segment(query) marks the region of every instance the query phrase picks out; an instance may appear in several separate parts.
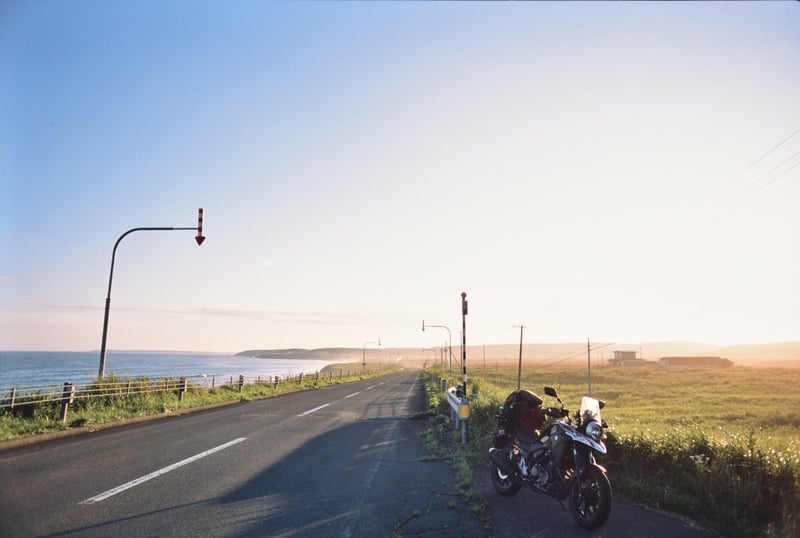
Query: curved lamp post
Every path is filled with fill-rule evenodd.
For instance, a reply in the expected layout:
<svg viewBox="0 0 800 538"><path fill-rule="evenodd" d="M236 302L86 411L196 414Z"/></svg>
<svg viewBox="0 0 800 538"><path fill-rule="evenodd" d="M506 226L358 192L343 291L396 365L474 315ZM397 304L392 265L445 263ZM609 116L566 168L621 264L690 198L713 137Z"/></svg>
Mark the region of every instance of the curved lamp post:
<svg viewBox="0 0 800 538"><path fill-rule="evenodd" d="M433 351L434 355L434 363L437 364L440 362L440 355L436 355L440 350L435 347L430 347L432 348L424 348L422 349L423 355L423 361L425 356L425 352L429 351ZM442 357L443 359L443 354Z"/></svg>
<svg viewBox="0 0 800 538"><path fill-rule="evenodd" d="M362 369L365 369L366 363L365 358L365 354L366 346L369 344L377 344L380 348L380 339L379 337L377 341L371 341L365 342L364 347L363 345L362 360Z"/></svg>
<svg viewBox="0 0 800 538"><path fill-rule="evenodd" d="M426 325L424 319L422 322L422 331L424 332L427 327L433 327L446 329L448 333L449 337L449 373L452 373L452 338L450 329L446 326L442 325Z"/></svg>
<svg viewBox="0 0 800 538"><path fill-rule="evenodd" d="M106 349L112 285L116 250L122 240L128 235L134 232L141 231L183 231L188 230L197 231L196 241L199 247L203 242L205 238L202 233L203 221L203 208L198 209L198 226L194 227L142 227L130 229L121 235L117 240L113 248L111 262L108 285L107 296L105 300L105 307L100 356L99 370L98 375L99 379L104 379L106 360Z"/></svg>

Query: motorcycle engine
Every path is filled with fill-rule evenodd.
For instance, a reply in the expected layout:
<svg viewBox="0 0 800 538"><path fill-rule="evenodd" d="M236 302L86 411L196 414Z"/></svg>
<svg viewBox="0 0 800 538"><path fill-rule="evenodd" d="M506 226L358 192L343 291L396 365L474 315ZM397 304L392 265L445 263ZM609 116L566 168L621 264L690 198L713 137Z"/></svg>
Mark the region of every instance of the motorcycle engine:
<svg viewBox="0 0 800 538"><path fill-rule="evenodd" d="M537 463L534 467L534 473L535 481L536 485L542 489L546 489L549 482L549 475L547 469L543 466Z"/></svg>

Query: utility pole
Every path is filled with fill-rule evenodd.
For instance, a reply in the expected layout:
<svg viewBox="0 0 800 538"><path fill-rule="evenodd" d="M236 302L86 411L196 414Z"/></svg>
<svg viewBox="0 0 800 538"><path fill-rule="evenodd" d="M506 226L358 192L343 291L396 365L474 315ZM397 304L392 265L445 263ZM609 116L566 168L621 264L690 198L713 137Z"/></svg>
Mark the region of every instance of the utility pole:
<svg viewBox="0 0 800 538"><path fill-rule="evenodd" d="M521 377L522 359L523 337L523 330L526 326L521 324L519 325L514 325L515 328L520 328L520 339L519 352L518 373L518 377L517 390L520 390L521 386Z"/></svg>

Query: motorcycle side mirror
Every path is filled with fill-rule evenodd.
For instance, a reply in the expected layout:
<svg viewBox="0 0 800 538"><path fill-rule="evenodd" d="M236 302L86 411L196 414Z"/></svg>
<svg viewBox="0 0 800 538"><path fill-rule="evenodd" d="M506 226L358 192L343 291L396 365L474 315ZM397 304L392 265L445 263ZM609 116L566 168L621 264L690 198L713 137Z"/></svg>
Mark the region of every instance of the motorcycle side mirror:
<svg viewBox="0 0 800 538"><path fill-rule="evenodd" d="M559 396L557 391L555 388L551 387L545 387L545 394L548 396L555 397L558 402L562 404L562 408L563 407L563 403Z"/></svg>
<svg viewBox="0 0 800 538"><path fill-rule="evenodd" d="M606 402L602 400L598 400L599 405L599 409L603 409L605 407L606 403Z"/></svg>

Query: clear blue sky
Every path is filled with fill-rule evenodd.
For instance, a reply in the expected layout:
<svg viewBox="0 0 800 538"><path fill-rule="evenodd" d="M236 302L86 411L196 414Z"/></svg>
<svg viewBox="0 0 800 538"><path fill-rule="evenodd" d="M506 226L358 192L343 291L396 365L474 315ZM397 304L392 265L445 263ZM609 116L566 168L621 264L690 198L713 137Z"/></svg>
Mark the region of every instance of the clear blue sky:
<svg viewBox="0 0 800 538"><path fill-rule="evenodd" d="M198 207L204 207L206 242L198 248L191 232L138 232L124 239L116 256L109 348L232 351L257 347L361 346L380 337L384 346L440 346L447 332L420 330L422 321L449 326L459 342L461 291L468 292L467 344L514 343L523 322L526 342L604 341L624 343L681 340L726 344L798 340L800 333L800 9L797 3L415 3L6 1L0 4L0 349L82 350L99 348L112 245L126 229L143 226L194 226Z"/></svg>

